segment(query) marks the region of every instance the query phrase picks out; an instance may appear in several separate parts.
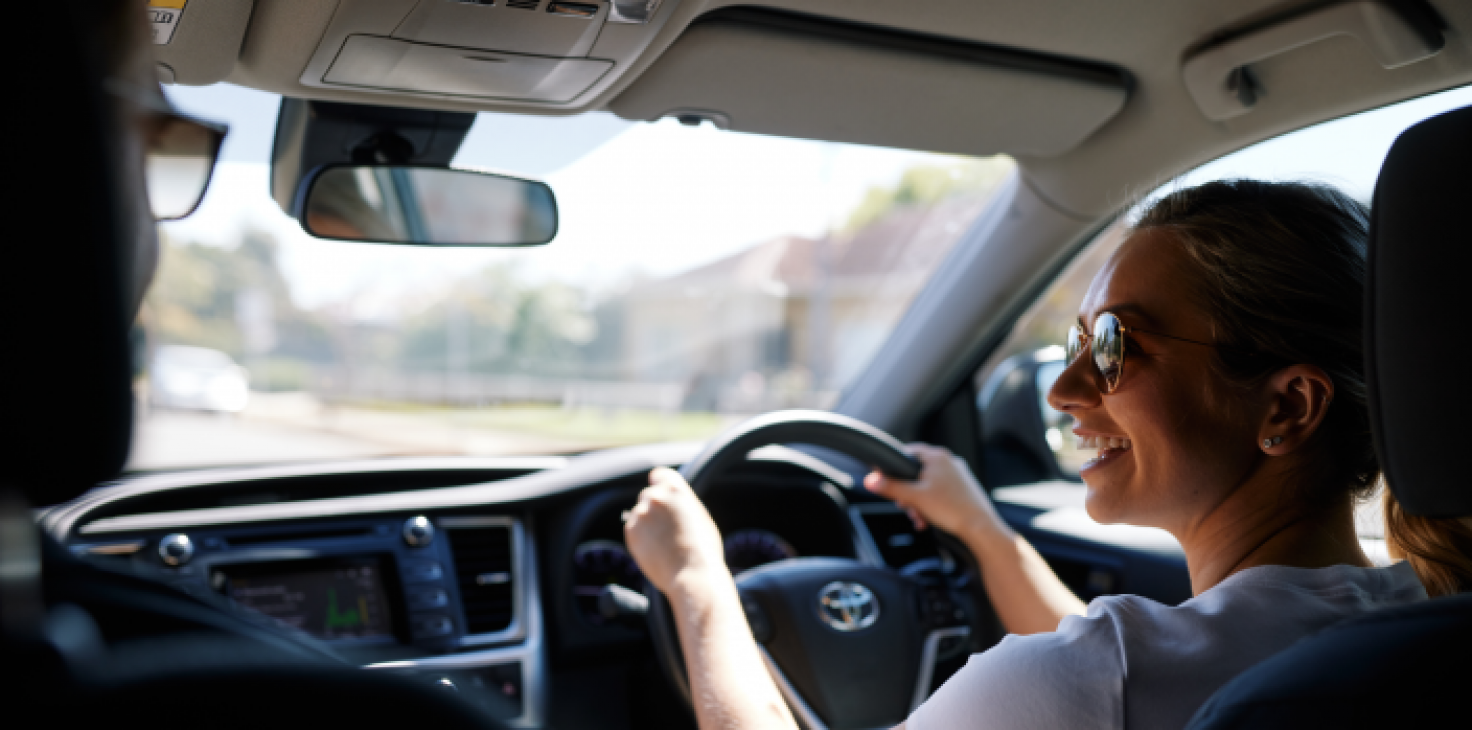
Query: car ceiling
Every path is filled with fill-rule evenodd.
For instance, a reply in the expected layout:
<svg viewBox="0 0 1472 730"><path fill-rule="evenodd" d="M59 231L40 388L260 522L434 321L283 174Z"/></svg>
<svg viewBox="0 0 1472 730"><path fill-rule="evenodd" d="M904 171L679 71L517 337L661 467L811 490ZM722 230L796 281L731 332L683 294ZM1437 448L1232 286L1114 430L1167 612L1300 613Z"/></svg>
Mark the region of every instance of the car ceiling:
<svg viewBox="0 0 1472 730"><path fill-rule="evenodd" d="M1357 39L1338 35L1251 65L1264 94L1250 113L1220 122L1208 119L1192 98L1181 75L1184 59L1222 38L1264 27L1326 4L1261 0L926 0L796 0L778 3L735 3L722 0L665 0L648 26L604 27L597 46L584 41L574 49L591 58L615 57L613 69L568 102L548 103L359 90L319 83L324 71L340 51L344 17L374 17L386 35L411 15L457 4L444 0L243 0L209 6L197 0L200 20L189 26L196 5L187 6L173 43L155 48L180 83L200 84L227 81L288 96L400 106L560 115L605 109L640 119L700 83L689 71L705 45L732 40L692 32L684 45L676 43L697 19L723 7L771 8L815 17L1054 57L1122 71L1128 83L1115 106L1086 86L1054 89L1049 97L1032 106L1007 98L955 110L958 97L1016 94L1016 88L961 74L936 88L944 91L926 109L883 80L891 54L842 53L798 63L841 63L821 103L777 96L750 131L971 154L1007 153L1017 157L1029 186L1061 212L1081 220L1097 220L1189 168L1257 141L1324 120L1472 82L1472 2L1429 0L1444 26L1445 46L1432 57L1387 71ZM754 62L746 79L727 62L716 85L753 88L757 98L772 69ZM1041 140L1025 133L1070 113L1096 119ZM978 123L978 114L993 114L1006 123Z"/></svg>

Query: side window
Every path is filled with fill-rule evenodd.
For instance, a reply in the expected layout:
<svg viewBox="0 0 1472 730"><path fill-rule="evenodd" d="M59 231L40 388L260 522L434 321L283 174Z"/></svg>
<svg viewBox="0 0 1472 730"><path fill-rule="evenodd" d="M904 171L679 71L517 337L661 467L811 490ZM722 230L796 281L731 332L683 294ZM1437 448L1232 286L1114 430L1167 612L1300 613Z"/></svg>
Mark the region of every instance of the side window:
<svg viewBox="0 0 1472 730"><path fill-rule="evenodd" d="M995 487L1055 480L1078 480L1079 469L1091 454L1073 447L1072 418L1048 406L1047 395L1064 367L1062 343L1067 330L1076 320L1079 305L1093 277L1122 242L1126 228L1120 220L1098 234L1017 322L1008 338L976 373L984 453L983 483Z"/></svg>

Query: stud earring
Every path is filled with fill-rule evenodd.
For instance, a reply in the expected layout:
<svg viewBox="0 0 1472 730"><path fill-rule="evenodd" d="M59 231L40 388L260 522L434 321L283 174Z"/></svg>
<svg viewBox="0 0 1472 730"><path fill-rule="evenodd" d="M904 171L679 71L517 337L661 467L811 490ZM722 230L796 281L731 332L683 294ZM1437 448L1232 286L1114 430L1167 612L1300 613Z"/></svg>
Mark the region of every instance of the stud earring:
<svg viewBox="0 0 1472 730"><path fill-rule="evenodd" d="M1281 436L1275 436L1263 439L1262 444L1262 448L1267 449L1280 444L1283 440Z"/></svg>

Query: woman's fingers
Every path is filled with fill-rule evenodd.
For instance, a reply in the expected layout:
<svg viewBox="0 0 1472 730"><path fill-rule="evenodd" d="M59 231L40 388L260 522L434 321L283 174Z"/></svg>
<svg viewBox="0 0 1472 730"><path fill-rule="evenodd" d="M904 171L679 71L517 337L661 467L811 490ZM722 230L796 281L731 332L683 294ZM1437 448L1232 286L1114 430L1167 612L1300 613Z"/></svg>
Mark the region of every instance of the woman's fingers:
<svg viewBox="0 0 1472 730"><path fill-rule="evenodd" d="M1000 519L993 510L988 499L965 462L944 448L916 442L906 447L922 465L920 474L912 481L896 479L876 471L866 475L863 485L872 492L893 501L907 512L919 530L934 527L956 534L973 529L1002 529Z"/></svg>
<svg viewBox="0 0 1472 730"><path fill-rule="evenodd" d="M718 530L705 508L683 477L673 470L661 468L650 471L650 486L643 489L624 526L625 540L631 555L649 580L661 590L668 591L676 576L687 570L724 570L723 547Z"/></svg>
<svg viewBox="0 0 1472 730"><path fill-rule="evenodd" d="M918 511L912 508L907 508L906 511L917 531L922 531L928 529L928 524Z"/></svg>

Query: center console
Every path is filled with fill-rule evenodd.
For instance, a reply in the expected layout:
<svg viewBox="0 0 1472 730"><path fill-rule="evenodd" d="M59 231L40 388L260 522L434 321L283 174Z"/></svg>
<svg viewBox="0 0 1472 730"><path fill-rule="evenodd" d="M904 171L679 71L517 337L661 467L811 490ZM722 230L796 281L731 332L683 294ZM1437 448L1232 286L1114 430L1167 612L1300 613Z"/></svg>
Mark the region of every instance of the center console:
<svg viewBox="0 0 1472 730"><path fill-rule="evenodd" d="M398 515L347 517L326 521L197 527L185 532L135 535L123 540L79 541L70 547L80 555L122 556L160 571L165 581L186 592L222 595L236 608L287 631L300 632L328 644L338 655L372 670L406 673L447 689L453 688L501 722L514 726L538 726L545 715L543 643L534 559L527 530L518 518L501 515Z"/></svg>

